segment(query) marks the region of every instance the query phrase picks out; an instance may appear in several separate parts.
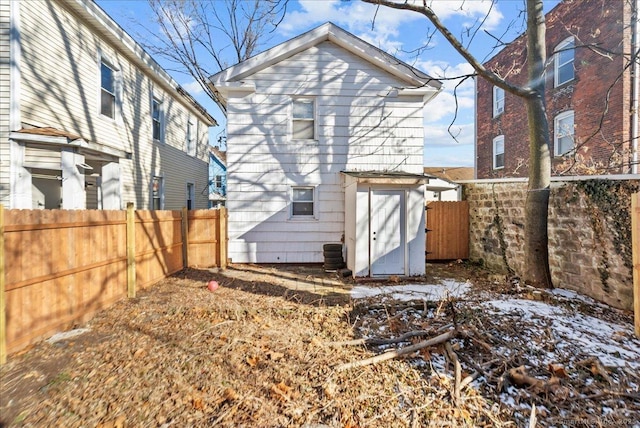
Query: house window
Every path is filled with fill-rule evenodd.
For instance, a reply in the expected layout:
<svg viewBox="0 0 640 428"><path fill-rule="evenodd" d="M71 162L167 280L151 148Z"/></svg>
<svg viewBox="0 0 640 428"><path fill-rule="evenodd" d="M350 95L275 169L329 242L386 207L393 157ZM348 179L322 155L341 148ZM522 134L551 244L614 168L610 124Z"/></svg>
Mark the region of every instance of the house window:
<svg viewBox="0 0 640 428"><path fill-rule="evenodd" d="M186 206L188 210L192 210L194 209L195 199L195 187L193 183L187 183L186 192L187 190L186 201Z"/></svg>
<svg viewBox="0 0 640 428"><path fill-rule="evenodd" d="M103 61L101 61L101 66L100 73L101 81L100 112L101 114L110 118L115 118L115 107L116 103L115 86L115 77L116 73L113 68Z"/></svg>
<svg viewBox="0 0 640 428"><path fill-rule="evenodd" d="M217 175L215 178L215 187L219 189L222 188L222 177L221 175Z"/></svg>
<svg viewBox="0 0 640 428"><path fill-rule="evenodd" d="M554 120L554 151L556 156L562 156L575 148L575 138L574 115L574 111L566 111L556 116Z"/></svg>
<svg viewBox="0 0 640 428"><path fill-rule="evenodd" d="M504 135L496 137L493 141L493 169L500 169L504 168Z"/></svg>
<svg viewBox="0 0 640 428"><path fill-rule="evenodd" d="M162 141L162 104L160 100L154 97L152 100L152 135L154 141Z"/></svg>
<svg viewBox="0 0 640 428"><path fill-rule="evenodd" d="M493 86L493 117L497 117L504 112L505 100L505 92L501 87Z"/></svg>
<svg viewBox="0 0 640 428"><path fill-rule="evenodd" d="M573 37L566 39L558 45L555 50L556 51L554 65L554 86L557 87L562 85L574 79L575 76L574 71L574 61L575 51L574 47L575 45Z"/></svg>
<svg viewBox="0 0 640 428"><path fill-rule="evenodd" d="M314 187L292 187L292 217L312 217L314 214Z"/></svg>
<svg viewBox="0 0 640 428"><path fill-rule="evenodd" d="M152 179L151 188L152 186L152 210L161 210L163 207L164 192L163 177L155 176Z"/></svg>
<svg viewBox="0 0 640 428"><path fill-rule="evenodd" d="M303 98L298 98L292 100L292 135L293 139L315 139L315 104L313 99Z"/></svg>
<svg viewBox="0 0 640 428"><path fill-rule="evenodd" d="M194 156L196 155L196 139L197 131L196 126L193 119L191 118L187 121L186 140L186 150L189 155Z"/></svg>

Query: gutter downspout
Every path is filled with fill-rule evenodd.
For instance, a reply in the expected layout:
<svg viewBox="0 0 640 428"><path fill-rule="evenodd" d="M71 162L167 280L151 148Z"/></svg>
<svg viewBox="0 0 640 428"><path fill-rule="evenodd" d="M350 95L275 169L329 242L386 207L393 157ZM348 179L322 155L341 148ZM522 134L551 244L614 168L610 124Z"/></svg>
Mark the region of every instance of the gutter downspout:
<svg viewBox="0 0 640 428"><path fill-rule="evenodd" d="M632 157L631 162L632 166L631 171L634 175L638 173L638 150L639 128L639 113L638 109L639 105L640 79L640 56L640 44L639 40L640 34L640 0L635 0L632 6L632 35L631 39L632 51L632 61L631 74L632 78L631 93L631 133Z"/></svg>

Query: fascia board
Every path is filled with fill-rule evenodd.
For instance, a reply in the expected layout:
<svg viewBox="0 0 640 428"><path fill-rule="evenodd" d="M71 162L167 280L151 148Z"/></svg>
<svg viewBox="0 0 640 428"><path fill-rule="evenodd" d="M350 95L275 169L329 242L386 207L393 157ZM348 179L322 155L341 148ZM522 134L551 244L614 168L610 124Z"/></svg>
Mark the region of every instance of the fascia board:
<svg viewBox="0 0 640 428"><path fill-rule="evenodd" d="M228 68L210 77L210 81L217 87L229 82L236 82L242 79L320 43L324 41L330 41L368 62L405 82L411 87L419 87L428 86L440 90L441 82L404 63L398 59L369 44L331 23L327 23L295 38L274 47L243 62Z"/></svg>

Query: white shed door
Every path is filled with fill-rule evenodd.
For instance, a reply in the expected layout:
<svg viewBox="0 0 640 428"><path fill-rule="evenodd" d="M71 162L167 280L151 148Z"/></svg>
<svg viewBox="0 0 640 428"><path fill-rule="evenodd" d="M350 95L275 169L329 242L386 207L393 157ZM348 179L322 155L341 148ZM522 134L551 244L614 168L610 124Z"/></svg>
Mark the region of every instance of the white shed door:
<svg viewBox="0 0 640 428"><path fill-rule="evenodd" d="M371 194L371 224L370 237L371 259L371 275L404 275L405 256L404 215L404 192L395 190L373 190Z"/></svg>

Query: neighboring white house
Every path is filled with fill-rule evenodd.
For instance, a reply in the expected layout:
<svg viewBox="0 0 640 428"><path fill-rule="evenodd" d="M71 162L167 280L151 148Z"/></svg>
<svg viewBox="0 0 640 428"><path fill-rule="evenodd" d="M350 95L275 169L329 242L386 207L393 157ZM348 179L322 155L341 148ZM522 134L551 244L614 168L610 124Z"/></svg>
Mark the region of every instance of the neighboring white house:
<svg viewBox="0 0 640 428"><path fill-rule="evenodd" d="M210 80L227 112L227 207L229 211L229 256L233 262L280 263L318 263L323 261L323 243L344 242L347 266L357 276L396 275L420 275L424 273L425 226L423 156L424 139L423 106L437 94L441 86L440 82L378 49L331 23L327 23L212 76Z"/></svg>
<svg viewBox="0 0 640 428"><path fill-rule="evenodd" d="M457 182L461 180L472 180L474 177L474 167L424 167L424 173L429 179L426 189L425 199L427 202L436 201L462 201L462 186Z"/></svg>
<svg viewBox="0 0 640 428"><path fill-rule="evenodd" d="M134 40L91 0L61 0L11 1L1 0L0 6L0 203L9 208L121 209L132 201L138 209L208 208L208 128L216 124L214 119L163 70Z"/></svg>

